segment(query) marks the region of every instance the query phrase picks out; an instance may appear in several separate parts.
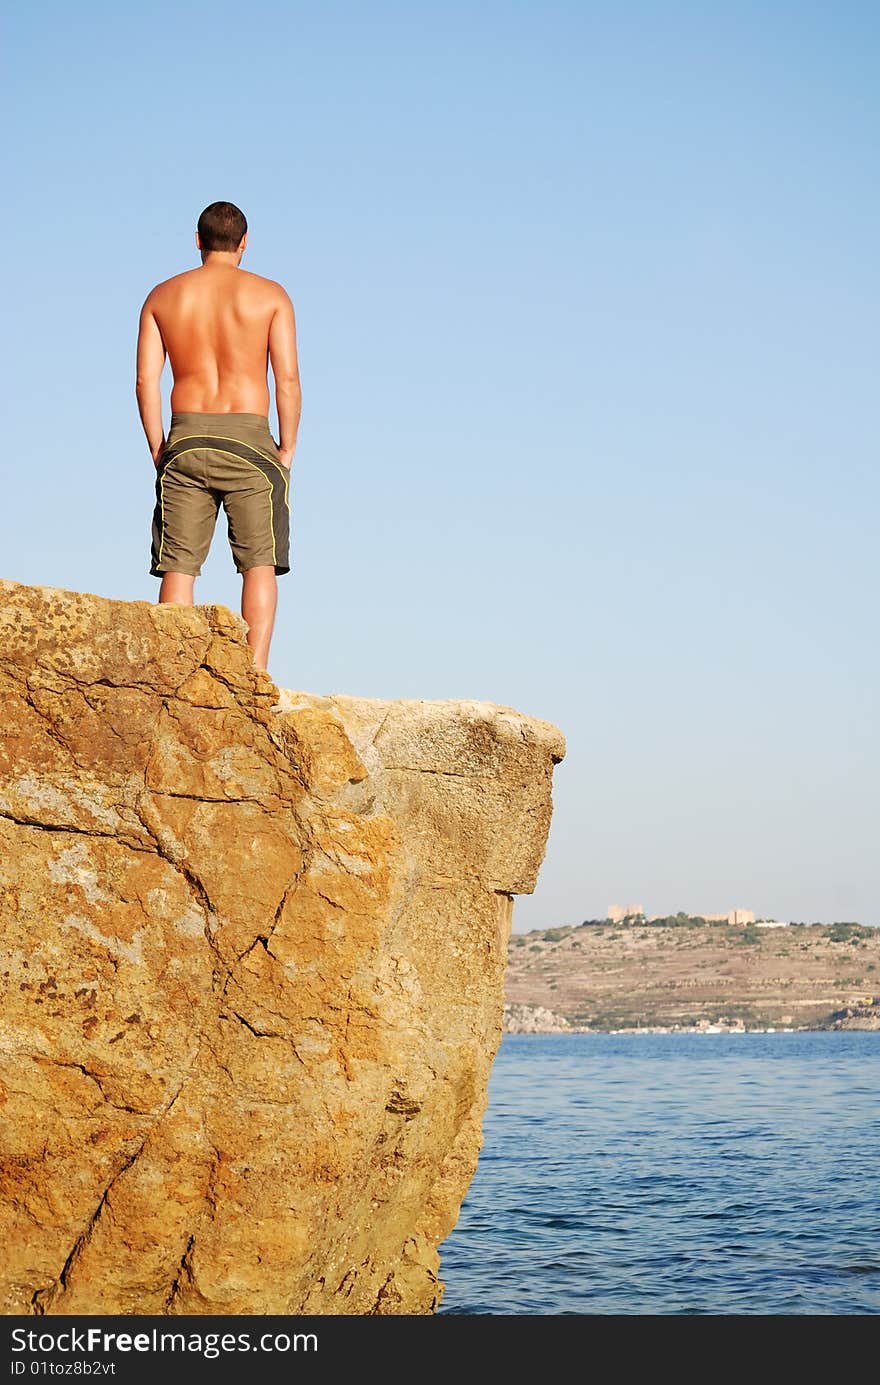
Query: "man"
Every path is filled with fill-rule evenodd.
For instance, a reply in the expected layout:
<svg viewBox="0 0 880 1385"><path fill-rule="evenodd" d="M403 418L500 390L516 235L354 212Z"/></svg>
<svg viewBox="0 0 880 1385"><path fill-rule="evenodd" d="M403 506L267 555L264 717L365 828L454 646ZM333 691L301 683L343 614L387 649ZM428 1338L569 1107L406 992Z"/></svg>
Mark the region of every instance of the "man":
<svg viewBox="0 0 880 1385"><path fill-rule="evenodd" d="M234 563L243 580L241 607L255 666L266 669L277 601L277 576L289 572L289 482L301 410L294 309L281 285L238 268L248 241L245 215L230 202L214 202L201 213L195 240L203 264L155 286L142 307L139 327L136 389L140 416L157 473L150 572L162 580L158 601L192 605L195 580L209 549L220 504L224 506ZM171 426L166 440L163 429L160 379L167 353L172 369ZM269 429L268 362L274 375L279 437L277 445Z"/></svg>

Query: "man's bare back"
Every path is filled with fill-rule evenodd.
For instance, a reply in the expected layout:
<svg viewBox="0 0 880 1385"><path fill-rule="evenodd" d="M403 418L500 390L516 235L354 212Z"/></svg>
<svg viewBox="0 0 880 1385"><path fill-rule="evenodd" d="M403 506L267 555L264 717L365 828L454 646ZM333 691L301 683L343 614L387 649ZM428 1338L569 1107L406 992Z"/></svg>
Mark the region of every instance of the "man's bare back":
<svg viewBox="0 0 880 1385"><path fill-rule="evenodd" d="M290 302L285 292L274 282L226 264L211 263L175 276L154 289L149 299L150 309L168 353L174 377L171 408L183 412L243 412L268 414L270 401L267 377L267 349L271 352L273 323L277 348L284 348L284 313Z"/></svg>
<svg viewBox="0 0 880 1385"><path fill-rule="evenodd" d="M295 448L301 407L294 310L286 291L278 283L238 268L248 239L243 214L230 203L216 203L203 212L196 240L203 264L158 284L149 294L141 310L137 355L137 395L142 423L157 472L169 456L163 423L160 380L167 356L174 376L171 397L172 423L185 415L194 427L200 414L207 433L218 416L229 416L229 423L245 430L240 444L246 448L261 436L248 433L248 420L268 419L270 400L267 373L272 366L279 428L278 443L266 436L282 468L289 473ZM256 662L265 668L275 606L275 574L288 568L270 565L255 553L251 567L246 553L233 552L244 579L243 609ZM192 604L194 576L201 570L201 558L163 534L152 571L163 579L159 600ZM176 569L158 564L174 551L182 554ZM163 493L163 523L172 509Z"/></svg>
<svg viewBox="0 0 880 1385"><path fill-rule="evenodd" d="M142 309L138 348L138 391L144 425L155 462L164 440L158 387L167 352L174 378L170 404L173 412L239 412L268 415L270 401L266 368L271 364L275 380L282 462L289 466L295 448L300 402L294 309L287 294L279 284L238 268L241 252L209 252L203 266L180 274L154 287Z"/></svg>

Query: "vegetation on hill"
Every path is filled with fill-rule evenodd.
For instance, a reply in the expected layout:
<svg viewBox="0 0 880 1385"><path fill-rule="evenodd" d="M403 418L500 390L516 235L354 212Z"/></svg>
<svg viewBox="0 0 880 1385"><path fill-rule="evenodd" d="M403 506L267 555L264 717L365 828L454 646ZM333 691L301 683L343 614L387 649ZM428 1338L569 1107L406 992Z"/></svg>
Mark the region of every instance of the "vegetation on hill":
<svg viewBox="0 0 880 1385"><path fill-rule="evenodd" d="M592 920L511 935L505 998L511 1003L544 1006L565 1017L572 1026L600 1029L728 1024L748 1028L822 1028L840 1011L873 1005L875 990L880 992L880 929L849 922L762 928L760 924L730 925L680 913L665 919Z"/></svg>

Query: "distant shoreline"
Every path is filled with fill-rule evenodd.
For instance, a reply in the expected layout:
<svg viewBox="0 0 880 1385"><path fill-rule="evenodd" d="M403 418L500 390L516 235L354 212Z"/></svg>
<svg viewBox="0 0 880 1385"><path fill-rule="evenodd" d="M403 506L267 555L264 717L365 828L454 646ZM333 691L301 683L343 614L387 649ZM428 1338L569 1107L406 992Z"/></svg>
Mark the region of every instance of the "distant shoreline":
<svg viewBox="0 0 880 1385"><path fill-rule="evenodd" d="M829 925L790 925L768 928L750 924L711 923L682 916L652 924L643 919L616 922L598 921L510 936L505 991L505 1031L510 1032L717 1032L809 1032L833 1029L880 1030L880 929L849 923Z"/></svg>
<svg viewBox="0 0 880 1385"><path fill-rule="evenodd" d="M777 1034L880 1032L880 1027L876 1030L866 1029L846 1029L842 1027L762 1028L740 1030L716 1028L698 1029L672 1029L648 1026L637 1028L603 1030L571 1027L563 1030L533 1030L529 1031L505 1030L504 1037L553 1038L579 1037L586 1035L598 1037L623 1036L709 1036L730 1035L747 1036Z"/></svg>

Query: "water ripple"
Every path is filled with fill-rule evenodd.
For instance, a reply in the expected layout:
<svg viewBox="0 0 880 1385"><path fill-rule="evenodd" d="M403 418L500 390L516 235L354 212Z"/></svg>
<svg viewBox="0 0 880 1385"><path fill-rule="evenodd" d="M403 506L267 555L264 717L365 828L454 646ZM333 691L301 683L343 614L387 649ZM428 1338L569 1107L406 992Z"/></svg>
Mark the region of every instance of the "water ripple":
<svg viewBox="0 0 880 1385"><path fill-rule="evenodd" d="M507 1314L872 1314L880 1311L880 1269L875 1251L880 1230L880 1120L880 1034L838 1033L728 1036L507 1036L494 1067L480 1163L456 1229L441 1248L445 1312Z"/></svg>

